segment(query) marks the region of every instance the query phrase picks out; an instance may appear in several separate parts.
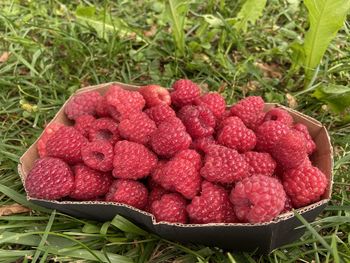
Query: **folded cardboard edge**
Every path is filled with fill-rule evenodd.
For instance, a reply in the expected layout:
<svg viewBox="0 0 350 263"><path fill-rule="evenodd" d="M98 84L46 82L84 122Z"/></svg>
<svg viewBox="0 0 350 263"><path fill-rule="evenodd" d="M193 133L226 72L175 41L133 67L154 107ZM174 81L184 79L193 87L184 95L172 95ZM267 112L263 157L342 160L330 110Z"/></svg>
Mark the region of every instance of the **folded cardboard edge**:
<svg viewBox="0 0 350 263"><path fill-rule="evenodd" d="M329 152L325 153L330 159L326 161L330 162L329 181L329 185L325 197L321 200L315 203L305 207L294 210L301 214L302 214L325 204L330 200L333 183L333 150L327 129L318 121L304 114L297 111L276 103L265 103L265 110L275 107L280 107L291 113L292 115L300 118L307 122L310 122L319 128L318 133L324 132L329 148ZM38 200L61 204L99 204L106 205L123 206L135 211L135 210L147 216L151 216L153 224L162 224L186 227L198 227L198 225L190 224L177 224L165 222L156 222L154 216L146 212L124 204L94 201L85 202L77 201L51 201L32 198L27 195L26 194L27 200ZM93 86L85 87L78 90L70 96L53 118L48 124L48 125L57 120L62 114L64 107L73 96L79 93L95 90L99 90L104 89L104 92L111 84L119 85L131 90L137 90L140 86L131 85L118 82L110 82ZM228 224L224 223L218 223L201 225L201 227L220 226L226 226L230 227L237 226L251 226L275 224L288 219L294 217L294 213L292 211L278 216L272 221L258 224L236 223L232 223ZM37 141L39 140L42 134L37 139L20 158L18 166L18 171L24 187L25 189L25 172L23 169L23 165L24 159L29 155L35 154Z"/></svg>

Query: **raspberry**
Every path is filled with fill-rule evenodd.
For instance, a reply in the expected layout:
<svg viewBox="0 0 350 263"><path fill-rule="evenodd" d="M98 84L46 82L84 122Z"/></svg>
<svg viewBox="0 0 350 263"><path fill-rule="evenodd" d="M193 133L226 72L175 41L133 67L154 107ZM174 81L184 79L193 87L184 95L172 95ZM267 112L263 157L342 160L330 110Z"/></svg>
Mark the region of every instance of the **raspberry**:
<svg viewBox="0 0 350 263"><path fill-rule="evenodd" d="M324 193L326 189L328 184L326 176L316 167L309 165L301 166L297 168L288 170L284 172L282 180L284 188L289 197L291 198L293 206L297 208L305 206L317 201L319 201L321 197Z"/></svg>
<svg viewBox="0 0 350 263"><path fill-rule="evenodd" d="M169 118L176 117L176 113L175 112L170 106L164 104L160 104L162 105L155 106L145 110L145 112L149 117L151 119L155 122L157 126L162 122L168 119Z"/></svg>
<svg viewBox="0 0 350 263"><path fill-rule="evenodd" d="M104 117L110 117L107 103L106 98L105 96L102 96L100 100L97 102L96 106L96 110L97 116L101 118Z"/></svg>
<svg viewBox="0 0 350 263"><path fill-rule="evenodd" d="M182 194L186 199L192 199L198 192L200 190L201 178L198 171L195 166L195 164L190 161L184 159L178 158L174 158L168 162L159 170L157 175L152 177L155 179L157 178L160 182L160 185L166 189L171 191L175 191Z"/></svg>
<svg viewBox="0 0 350 263"><path fill-rule="evenodd" d="M127 118L122 120L121 121L118 127L120 135L125 139L142 144L147 144L150 139L151 134L157 129L155 122L148 117L147 114L146 114L142 112L138 112L140 113L135 113L131 115Z"/></svg>
<svg viewBox="0 0 350 263"><path fill-rule="evenodd" d="M159 160L156 166L152 172L151 177L150 181L149 179L150 188L152 189L152 188L161 184L162 170L165 165L166 165L167 161L163 160ZM170 189L170 186L169 187Z"/></svg>
<svg viewBox="0 0 350 263"><path fill-rule="evenodd" d="M178 113L179 118L180 118L185 126L187 131L192 137L192 138L196 138L205 137L213 134L216 123L215 118L212 112L207 108L203 106L199 106L187 105L182 108Z"/></svg>
<svg viewBox="0 0 350 263"><path fill-rule="evenodd" d="M47 152L46 147L47 142L52 135L56 132L62 127L64 126L63 124L59 123L52 123L48 125L43 132L38 141L37 144L38 153L41 158L47 156Z"/></svg>
<svg viewBox="0 0 350 263"><path fill-rule="evenodd" d="M82 158L85 164L86 165L93 169L104 172L111 171L113 168L113 159L114 155L113 146L107 141L105 141L101 140L103 141L98 141L90 142L84 146L83 146L81 150Z"/></svg>
<svg viewBox="0 0 350 263"><path fill-rule="evenodd" d="M114 167L113 172L113 176L117 178L126 179L131 179L136 180L145 177L150 174L152 170L156 167L157 161L157 156L149 150L144 145L132 142L126 141L120 141L115 144L114 151L114 156L113 165Z"/></svg>
<svg viewBox="0 0 350 263"><path fill-rule="evenodd" d="M241 222L257 223L270 221L278 215L280 214L284 207L286 199L286 194L281 183L276 178L260 175L254 175L244 179L236 184L232 190L230 195L230 199L234 206L236 215Z"/></svg>
<svg viewBox="0 0 350 263"><path fill-rule="evenodd" d="M276 166L277 165L275 160L273 159L269 153L257 152L251 152L253 151L244 153L244 157L249 166L249 171L251 175L258 174L268 176L272 176L275 170Z"/></svg>
<svg viewBox="0 0 350 263"><path fill-rule="evenodd" d="M74 187L72 191L69 196L74 199L79 200L92 200L107 193L112 182L112 178L109 174L100 172L92 169L82 164L77 164L73 169L75 177Z"/></svg>
<svg viewBox="0 0 350 263"><path fill-rule="evenodd" d="M74 96L69 100L65 106L65 113L69 119L73 119L73 120L82 115L96 115L96 106L101 97L101 96L98 92L94 91L88 91L90 92L86 92L80 93Z"/></svg>
<svg viewBox="0 0 350 263"><path fill-rule="evenodd" d="M245 152L251 150L255 147L256 143L256 136L254 132L243 125L239 124L230 124L225 126L220 130L219 130L217 138L218 143L225 146L239 151L240 152Z"/></svg>
<svg viewBox="0 0 350 263"><path fill-rule="evenodd" d="M203 166L200 172L202 176L206 179L211 182L222 183L232 183L241 179L245 177L249 176L249 167L242 156L236 150L228 148L223 146L216 146L211 146L208 152L205 157L205 161Z"/></svg>
<svg viewBox="0 0 350 263"><path fill-rule="evenodd" d="M202 164L201 155L197 152L195 150L187 149L188 150L183 150L178 152L174 157L174 158L178 158L182 159L187 160L193 163L197 170L199 170L200 169Z"/></svg>
<svg viewBox="0 0 350 263"><path fill-rule="evenodd" d="M230 117L225 118L220 121L217 127L218 130L220 130L226 126L241 126L246 127L242 120L238 117L234 116L230 116Z"/></svg>
<svg viewBox="0 0 350 263"><path fill-rule="evenodd" d="M248 128L255 130L262 122L264 117L263 108L264 110L264 103L263 99L259 96L251 96L241 100L236 104L231 107L231 114L240 118Z"/></svg>
<svg viewBox="0 0 350 263"><path fill-rule="evenodd" d="M271 121L266 121L261 125L257 128L256 133L257 141L256 146L257 151L270 152L276 143L283 135L287 134L290 130L290 128L286 125L281 122Z"/></svg>
<svg viewBox="0 0 350 263"><path fill-rule="evenodd" d="M101 118L96 120L92 123L92 124L89 130L89 140L92 141L99 141L104 140L110 142L113 146L120 138L120 137L117 124L113 119L109 118Z"/></svg>
<svg viewBox="0 0 350 263"><path fill-rule="evenodd" d="M139 209L143 209L147 204L148 194L147 188L141 183L137 181L131 180L125 180L121 179L119 180L115 180L112 184L106 196L106 201L115 202L126 204L134 207Z"/></svg>
<svg viewBox="0 0 350 263"><path fill-rule="evenodd" d="M63 161L57 158L48 157L44 157L35 161L33 167L28 174L25 180L25 187L28 194L31 197L50 200L57 200L69 195L73 189L74 185L74 177L72 172L68 165Z"/></svg>
<svg viewBox="0 0 350 263"><path fill-rule="evenodd" d="M216 142L212 136L207 136L209 137L204 137L195 139L192 143L191 148L192 148L200 152L206 153L211 145L215 145L216 143Z"/></svg>
<svg viewBox="0 0 350 263"><path fill-rule="evenodd" d="M210 109L216 118L219 118L224 114L226 107L225 99L218 93L216 92L212 92L214 93L208 93L204 95L203 95L195 100L195 104L198 105L204 106Z"/></svg>
<svg viewBox="0 0 350 263"><path fill-rule="evenodd" d="M190 80L186 79L180 79L175 82L172 86L173 91L171 93L171 98L172 104L178 107L182 107L189 104L192 104L196 98L200 96L200 87L196 84Z"/></svg>
<svg viewBox="0 0 350 263"><path fill-rule="evenodd" d="M279 141L277 141L271 151L271 154L277 162L278 162L282 165L284 169L289 169L294 168L302 164L304 160L308 158L306 146L304 137L300 134L292 130L291 129L288 133L280 137Z"/></svg>
<svg viewBox="0 0 350 263"><path fill-rule="evenodd" d="M114 119L118 121L126 117L132 113L141 111L145 105L145 101L140 93L138 92L126 90L117 85L112 85L105 94L106 102L108 106L108 110L110 115Z"/></svg>
<svg viewBox="0 0 350 263"><path fill-rule="evenodd" d="M169 193L169 191L158 185L154 186L153 185L153 189L152 187L148 197L148 201L146 207L144 209L145 211L150 212L151 210L151 206L154 201L156 201L160 200L163 195Z"/></svg>
<svg viewBox="0 0 350 263"><path fill-rule="evenodd" d="M218 186L206 181L203 181L202 186L201 195L193 198L191 202L187 207L187 211L190 218L191 223L205 224L208 223L233 223L238 221L235 215L233 206L230 202L228 192L222 187Z"/></svg>
<svg viewBox="0 0 350 263"><path fill-rule="evenodd" d="M169 194L164 194L161 199L153 202L151 206L151 211L154 216L158 222L162 221L176 223L181 223L185 224L187 222L186 201L182 196L176 193Z"/></svg>
<svg viewBox="0 0 350 263"><path fill-rule="evenodd" d="M163 87L156 85L147 85L149 86L144 86L139 89L139 91L145 100L146 101L146 105L147 107L151 107L164 104L169 105L171 104L171 98L169 93L168 90Z"/></svg>
<svg viewBox="0 0 350 263"><path fill-rule="evenodd" d="M82 115L78 117L75 120L74 128L78 130L84 137L88 137L88 133L90 128L92 124L95 120L95 118L91 115Z"/></svg>
<svg viewBox="0 0 350 263"><path fill-rule="evenodd" d="M286 213L292 210L293 209L293 205L290 197L287 195L286 197L286 201L284 207L284 208L281 213Z"/></svg>
<svg viewBox="0 0 350 263"><path fill-rule="evenodd" d="M308 154L312 154L316 149L316 145L309 133L308 128L304 125L300 123L298 123L294 125L293 130L295 130L301 133L305 139L305 140L307 151Z"/></svg>
<svg viewBox="0 0 350 263"><path fill-rule="evenodd" d="M181 150L188 149L191 143L191 138L189 134L185 131L181 121L176 118L172 118L172 122L162 122L158 127L156 131L152 134L150 142L153 150L159 155L166 157L170 157L177 153L177 152Z"/></svg>
<svg viewBox="0 0 350 263"><path fill-rule="evenodd" d="M46 145L47 155L53 157L60 158L69 163L74 164L82 161L81 148L88 143L88 140L79 132L74 128L72 127L63 126L49 138Z"/></svg>
<svg viewBox="0 0 350 263"><path fill-rule="evenodd" d="M264 118L264 121L277 121L281 122L290 127L291 126L293 125L293 118L286 110L279 108L271 108L266 114Z"/></svg>

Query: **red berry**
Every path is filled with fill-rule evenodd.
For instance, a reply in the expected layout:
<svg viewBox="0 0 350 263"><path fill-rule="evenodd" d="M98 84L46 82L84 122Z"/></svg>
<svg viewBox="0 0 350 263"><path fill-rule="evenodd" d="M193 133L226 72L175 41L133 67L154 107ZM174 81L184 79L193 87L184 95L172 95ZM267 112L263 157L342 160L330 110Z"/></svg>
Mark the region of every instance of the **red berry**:
<svg viewBox="0 0 350 263"><path fill-rule="evenodd" d="M299 208L310 204L320 200L321 197L324 193L328 185L327 177L316 167L309 165L303 165L293 169L291 169L284 172L282 182L283 180L283 185L286 192L291 199L294 207Z"/></svg>
<svg viewBox="0 0 350 263"><path fill-rule="evenodd" d="M88 133L90 128L92 124L95 120L95 118L91 115L82 115L78 117L75 120L74 128L78 130L84 137L88 137Z"/></svg>
<svg viewBox="0 0 350 263"><path fill-rule="evenodd" d="M88 92L83 92L73 96L67 103L65 106L65 113L69 119L75 119L80 116L83 115L96 115L96 106L101 97L101 95L96 91L90 91Z"/></svg>
<svg viewBox="0 0 350 263"><path fill-rule="evenodd" d="M256 146L257 151L270 152L274 146L280 139L283 135L287 134L290 130L290 128L286 125L281 122L271 121L266 121L261 125L257 128L256 133L257 141Z"/></svg>
<svg viewBox="0 0 350 263"><path fill-rule="evenodd" d="M163 87L156 85L148 85L140 88L139 91L145 100L146 101L146 105L147 107L151 107L164 104L169 105L171 104L171 98L169 93L168 90Z"/></svg>
<svg viewBox="0 0 350 263"><path fill-rule="evenodd" d="M82 164L77 164L73 169L75 177L74 187L72 191L69 196L74 199L79 200L92 200L99 197L104 195L108 192L109 188L112 183L112 178L109 174L100 172L92 169Z"/></svg>
<svg viewBox="0 0 350 263"><path fill-rule="evenodd" d="M141 183L137 181L131 180L125 180L121 179L119 180L115 180L112 184L106 196L106 201L116 202L126 204L134 207L139 209L143 209L147 204L148 194L147 188Z"/></svg>
<svg viewBox="0 0 350 263"><path fill-rule="evenodd" d="M105 95L104 97L103 95L100 100L97 102L96 106L96 110L97 116L101 118L106 117L110 117L108 107L108 106Z"/></svg>
<svg viewBox="0 0 350 263"><path fill-rule="evenodd" d="M308 128L304 125L300 123L298 123L294 125L293 130L295 130L301 133L303 136L304 137L307 149L307 153L310 154L312 154L316 149L316 145L311 136L309 133Z"/></svg>
<svg viewBox="0 0 350 263"><path fill-rule="evenodd" d="M39 139L37 143L37 147L39 155L41 158L47 156L46 146L47 142L52 135L62 127L64 126L63 124L59 123L50 123L45 129Z"/></svg>
<svg viewBox="0 0 350 263"><path fill-rule="evenodd" d="M113 119L109 118L99 118L101 119L96 119L92 124L89 130L89 140L92 141L99 141L104 140L110 142L113 146L120 138L120 137L117 124Z"/></svg>
<svg viewBox="0 0 350 263"><path fill-rule="evenodd" d="M245 177L249 176L249 167L242 156L236 150L232 149L222 146L214 145L216 146L211 146L208 152L205 157L205 161L203 166L200 172L202 176L207 180L211 182L220 183L232 183L236 181L240 180Z"/></svg>
<svg viewBox="0 0 350 263"><path fill-rule="evenodd" d="M233 223L238 221L235 215L233 206L230 202L228 192L222 187L213 184L207 181L203 181L202 186L201 195L193 198L191 202L187 207L187 211L190 218L191 223L203 224L210 223Z"/></svg>
<svg viewBox="0 0 350 263"><path fill-rule="evenodd" d="M200 87L196 84L190 80L186 79L180 79L175 82L172 86L173 91L171 93L171 98L172 104L178 107L182 107L186 105L191 104L195 101L194 100L200 96Z"/></svg>
<svg viewBox="0 0 350 263"><path fill-rule="evenodd" d="M182 108L178 113L179 118L180 118L185 126L187 131L193 138L197 138L209 136L213 134L216 123L215 118L213 114L209 109L204 106L199 106L187 105Z"/></svg>
<svg viewBox="0 0 350 263"><path fill-rule="evenodd" d="M255 223L266 222L270 221L278 215L280 214L284 207L286 199L286 195L282 185L277 178L260 175L254 175L244 179L236 184L230 195L230 199L234 206L235 212L238 219L244 222Z"/></svg>
<svg viewBox="0 0 350 263"><path fill-rule="evenodd" d="M284 207L284 208L281 213L282 215L282 213L286 213L292 210L293 209L293 205L290 197L287 195L286 197L286 201Z"/></svg>
<svg viewBox="0 0 350 263"><path fill-rule="evenodd" d="M156 166L152 172L151 177L149 181L150 187L150 189L155 186L159 186L161 184L162 170L165 165L166 165L167 161L163 160L159 160ZM170 186L166 187L169 188L170 188Z"/></svg>
<svg viewBox="0 0 350 263"><path fill-rule="evenodd" d="M245 124L243 122L239 117L233 116L229 116L229 117L222 119L219 123L217 127L218 130L220 130L226 126L242 126L246 128Z"/></svg>
<svg viewBox="0 0 350 263"><path fill-rule="evenodd" d="M187 222L186 201L182 196L176 193L172 193L168 194L164 194L161 199L153 202L151 206L151 211L154 216L158 222L162 221L176 223L181 223L185 224Z"/></svg>
<svg viewBox="0 0 350 263"><path fill-rule="evenodd" d="M154 154L147 148L144 145L128 141L120 141L115 144L114 150L113 173L113 177L124 179L131 179L136 180L145 177L150 174L152 170L156 167L157 161L157 156Z"/></svg>
<svg viewBox="0 0 350 263"><path fill-rule="evenodd" d="M277 165L275 160L273 159L269 153L259 152L255 152L252 151L244 153L244 155L245 161L248 163L249 167L249 171L251 175L258 174L268 176L272 176L274 173L276 166Z"/></svg>
<svg viewBox="0 0 350 263"><path fill-rule="evenodd" d="M264 118L264 121L277 121L281 122L290 127L293 123L293 118L286 110L279 108L271 108L266 114Z"/></svg>
<svg viewBox="0 0 350 263"><path fill-rule="evenodd" d="M148 188L152 190L149 192L147 205L146 206L144 209L145 211L150 212L151 212L151 206L154 201L160 200L163 195L169 193L169 191L158 185Z"/></svg>
<svg viewBox="0 0 350 263"><path fill-rule="evenodd" d="M142 96L139 92L126 90L121 87L117 85L112 85L108 90L106 94L105 93L106 102L108 106L108 110L110 115L114 119L118 121L126 117L135 112L141 111L145 105L145 101Z"/></svg>
<svg viewBox="0 0 350 263"><path fill-rule="evenodd" d="M197 170L198 170L201 168L202 164L201 155L197 152L195 150L187 149L188 150L183 150L178 152L173 158L178 158L182 159L187 160L193 163Z"/></svg>
<svg viewBox="0 0 350 263"><path fill-rule="evenodd" d="M53 157L60 158L69 163L74 164L82 161L81 148L88 143L88 140L79 132L74 128L72 127L63 126L48 139L46 147L47 155Z"/></svg>
<svg viewBox="0 0 350 263"><path fill-rule="evenodd" d="M30 197L51 200L56 200L65 197L69 195L73 189L74 185L74 177L72 172L68 165L63 161L57 158L48 157L44 157L35 161L33 167L28 174L25 180L25 185L26 191Z"/></svg>
<svg viewBox="0 0 350 263"><path fill-rule="evenodd" d="M148 117L146 113L140 112L139 113L135 113L131 115L127 118L122 120L121 121L118 127L120 135L125 139L142 144L147 144L150 138L153 133L157 128L155 122Z"/></svg>
<svg viewBox="0 0 350 263"><path fill-rule="evenodd" d="M264 107L264 103L263 99L259 96L251 96L241 100L236 104L231 107L231 114L240 118L248 128L255 130L262 122L264 117L263 111Z"/></svg>
<svg viewBox="0 0 350 263"><path fill-rule="evenodd" d="M161 104L157 106L155 106L145 110L145 112L149 117L151 119L155 122L157 126L162 122L165 121L170 118L175 117L176 117L176 114L174 110L169 106L165 104Z"/></svg>
<svg viewBox="0 0 350 263"><path fill-rule="evenodd" d="M217 143L212 136L208 136L208 137L197 138L192 142L191 147L192 148L200 152L206 153L209 149L211 145L215 145Z"/></svg>
<svg viewBox="0 0 350 263"><path fill-rule="evenodd" d="M210 109L216 118L222 118L220 117L224 114L226 107L225 99L218 93L216 92L212 92L214 93L208 93L203 95L195 100L195 104L198 105L204 106Z"/></svg>
<svg viewBox="0 0 350 263"><path fill-rule="evenodd" d="M114 153L112 144L111 144L107 141L101 140L103 141L97 141L91 142L82 147L81 151L83 162L84 160L85 166L86 165L93 169L104 172L111 171L113 168L113 161Z"/></svg>

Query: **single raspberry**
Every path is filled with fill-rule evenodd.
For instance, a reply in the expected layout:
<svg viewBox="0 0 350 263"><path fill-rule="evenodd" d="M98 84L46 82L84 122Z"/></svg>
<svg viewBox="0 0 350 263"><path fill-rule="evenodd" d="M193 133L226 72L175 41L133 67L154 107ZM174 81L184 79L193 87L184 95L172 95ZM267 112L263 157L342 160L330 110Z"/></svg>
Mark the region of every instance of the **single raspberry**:
<svg viewBox="0 0 350 263"><path fill-rule="evenodd" d="M248 163L249 167L249 171L251 175L260 174L260 175L271 176L273 175L276 168L276 162L271 156L269 153L259 152L255 152L251 151L244 153L244 155L245 161Z"/></svg>
<svg viewBox="0 0 350 263"><path fill-rule="evenodd" d="M35 161L33 167L28 174L25 180L25 187L28 194L31 197L50 200L57 200L69 195L73 189L74 185L74 176L71 170L67 164L63 161L61 159L49 157L45 157Z"/></svg>
<svg viewBox="0 0 350 263"><path fill-rule="evenodd" d="M201 179L200 175L193 162L184 159L178 158L174 158L166 163L160 170L157 175L161 186L168 190L177 192L182 194L186 199L192 199L197 194L200 189Z"/></svg>
<svg viewBox="0 0 350 263"><path fill-rule="evenodd" d="M78 131L73 127L63 126L49 138L46 145L47 155L53 157L60 158L69 163L74 164L82 161L81 148L88 143L88 140Z"/></svg>
<svg viewBox="0 0 350 263"><path fill-rule="evenodd" d="M113 176L117 178L126 179L131 179L136 180L145 177L150 174L152 170L156 167L157 161L157 156L148 149L144 145L133 142L127 141L120 141L115 144L114 151L114 156L113 165L114 167L113 172Z"/></svg>
<svg viewBox="0 0 350 263"><path fill-rule="evenodd" d="M215 117L211 111L207 107L203 106L199 106L187 105L182 108L178 113L179 118L180 118L185 126L187 131L193 138L197 138L209 136L213 134L216 123Z"/></svg>
<svg viewBox="0 0 350 263"><path fill-rule="evenodd" d="M254 130L255 129L262 123L263 119L264 116L262 115L264 107L264 103L263 99L259 96L251 96L241 100L236 104L231 107L231 114L240 118L244 123L247 127Z"/></svg>
<svg viewBox="0 0 350 263"><path fill-rule="evenodd" d="M179 158L187 160L191 162L195 165L196 169L198 170L201 168L202 164L201 155L197 152L195 150L187 149L185 150L180 151L172 158Z"/></svg>
<svg viewBox="0 0 350 263"><path fill-rule="evenodd" d="M146 109L145 112L149 117L151 119L155 122L157 126L162 122L167 120L169 118L176 117L176 114L174 110L169 106L165 104L160 104L162 105L159 105Z"/></svg>
<svg viewBox="0 0 350 263"><path fill-rule="evenodd" d="M249 168L248 164L244 161L243 155L240 155L236 150L232 149L222 146L215 145L211 146L205 157L204 165L201 169L200 174L206 179L211 182L220 183L232 183L236 181L240 180L245 177L249 176Z"/></svg>
<svg viewBox="0 0 350 263"><path fill-rule="evenodd" d="M181 121L176 118L172 118L172 122L162 122L158 127L156 131L152 134L150 142L153 150L159 155L166 157L170 157L177 153L177 152L181 150L188 149L191 143L191 138L189 134L185 131Z"/></svg>
<svg viewBox="0 0 350 263"><path fill-rule="evenodd" d="M64 126L63 124L59 123L50 123L45 129L37 142L37 145L38 153L41 158L47 156L47 152L46 147L47 142L52 135L62 127Z"/></svg>
<svg viewBox="0 0 350 263"><path fill-rule="evenodd" d="M106 102L108 106L108 110L110 115L114 119L118 121L126 117L132 113L141 111L145 105L145 101L142 96L139 92L126 90L121 87L117 85L112 85L105 94Z"/></svg>
<svg viewBox="0 0 350 263"><path fill-rule="evenodd" d="M169 105L171 104L171 98L169 93L168 90L163 87L156 85L148 85L140 88L139 91L145 100L146 101L146 105L147 107L151 107L164 104Z"/></svg>
<svg viewBox="0 0 350 263"><path fill-rule="evenodd" d="M108 106L105 95L104 97L103 95L97 103L96 106L96 112L97 116L101 118L106 117L110 117L108 107Z"/></svg>
<svg viewBox="0 0 350 263"><path fill-rule="evenodd" d="M284 169L288 169L295 168L303 163L307 158L308 160L307 150L304 137L299 133L291 130L286 134L281 136L279 140L275 144L271 151L271 154L276 161L283 166Z"/></svg>
<svg viewBox="0 0 350 263"><path fill-rule="evenodd" d="M256 136L254 132L243 125L239 124L230 124L225 126L220 130L219 130L217 138L218 143L225 146L236 150L240 152L244 152L252 150L255 147L256 143Z"/></svg>
<svg viewBox="0 0 350 263"><path fill-rule="evenodd" d="M313 153L316 149L316 145L311 136L309 133L308 128L304 125L300 123L298 123L293 126L293 130L295 130L301 133L305 139L306 142L307 152L309 155Z"/></svg>
<svg viewBox="0 0 350 263"><path fill-rule="evenodd" d="M223 119L218 123L217 128L219 130L220 130L226 126L232 126L230 125L237 126L242 126L246 128L245 124L243 122L239 117L234 116L230 116L228 117Z"/></svg>
<svg viewBox="0 0 350 263"><path fill-rule="evenodd" d="M199 86L190 80L186 79L180 79L175 82L172 86L173 91L171 93L171 98L172 104L178 107L182 107L186 105L190 104L195 101L194 100L200 96L201 91Z"/></svg>
<svg viewBox="0 0 350 263"><path fill-rule="evenodd" d="M293 206L297 208L305 206L320 200L326 189L328 184L327 177L316 167L309 165L304 166L300 166L294 169L287 170L283 175L283 180L282 178L284 188L289 197L291 198Z"/></svg>
<svg viewBox="0 0 350 263"><path fill-rule="evenodd" d="M82 115L78 117L75 120L74 128L78 130L84 137L88 137L88 133L90 128L92 124L95 120L95 118L91 115Z"/></svg>
<svg viewBox="0 0 350 263"><path fill-rule="evenodd" d="M75 166L74 165L73 169L75 177L74 187L72 191L69 196L74 199L79 200L92 200L98 197L103 196L108 192L109 188L112 183L113 179L109 174L100 172L92 169L82 164L79 164Z"/></svg>
<svg viewBox="0 0 350 263"><path fill-rule="evenodd" d="M115 180L112 184L106 196L106 201L115 202L126 204L134 207L139 209L143 209L146 206L148 197L148 191L146 187L140 182L133 180L125 180L121 179L119 180Z"/></svg>
<svg viewBox="0 0 350 263"><path fill-rule="evenodd" d="M191 147L192 148L199 152L206 153L211 145L213 145L217 144L217 143L212 136L208 136L208 137L197 138L192 142Z"/></svg>
<svg viewBox="0 0 350 263"><path fill-rule="evenodd" d="M167 161L163 160L159 160L157 163L156 167L153 170L151 174L151 176L148 182L149 182L149 188L152 189L154 188L152 187L160 186L161 182L162 172L163 167L166 165ZM170 186L167 187L170 188Z"/></svg>
<svg viewBox="0 0 350 263"><path fill-rule="evenodd" d="M257 151L270 152L276 143L283 135L287 134L290 130L290 128L286 125L281 122L271 121L266 121L261 125L257 128L256 133L257 141L256 146Z"/></svg>
<svg viewBox="0 0 350 263"><path fill-rule="evenodd" d="M190 218L191 223L199 224L214 223L231 223L238 222L234 212L234 208L229 199L229 194L224 188L206 181L203 181L201 191L201 195L193 198L191 202L187 207L187 211Z"/></svg>
<svg viewBox="0 0 350 263"><path fill-rule="evenodd" d="M144 209L145 211L150 212L151 212L151 206L154 201L156 201L160 200L163 195L169 193L169 191L158 185L156 185L151 188L148 189L151 189L148 196L148 201L146 206Z"/></svg>
<svg viewBox="0 0 350 263"><path fill-rule="evenodd" d="M186 207L187 203L185 199L180 195L176 193L172 193L168 194L164 194L161 199L153 202L151 206L151 212L155 217L157 222L163 221L168 222L177 223L181 223L185 224L187 221L187 216Z"/></svg>
<svg viewBox="0 0 350 263"><path fill-rule="evenodd" d="M90 142L84 146L83 146L81 150L82 158L85 164L86 165L93 169L104 172L111 171L113 168L113 162L114 152L112 144L111 144L107 141L101 140L103 141L98 141Z"/></svg>
<svg viewBox="0 0 350 263"><path fill-rule="evenodd" d="M221 118L221 117L224 113L226 108L226 104L225 100L219 93L215 92L211 93L208 93L203 95L195 100L195 104L198 105L205 106L211 110L216 118Z"/></svg>
<svg viewBox="0 0 350 263"><path fill-rule="evenodd" d="M222 115L218 118L217 117L217 122L219 123L223 121L225 119L229 117L231 117L231 112L230 108L226 108L226 109Z"/></svg>
<svg viewBox="0 0 350 263"><path fill-rule="evenodd" d="M100 100L101 96L97 91L90 91L88 92L83 92L73 96L67 103L65 106L65 113L69 119L75 119L81 115L96 115L96 106L98 101Z"/></svg>
<svg viewBox="0 0 350 263"><path fill-rule="evenodd" d="M148 115L142 112L129 115L129 117L124 119L119 123L118 128L120 135L125 139L142 144L147 144L150 139L150 137L157 128L155 122L148 117Z"/></svg>
<svg viewBox="0 0 350 263"><path fill-rule="evenodd" d="M89 140L92 141L99 141L104 140L110 142L113 146L120 138L120 137L117 124L113 119L109 118L99 118L101 119L96 119L92 124L89 130Z"/></svg>
<svg viewBox="0 0 350 263"><path fill-rule="evenodd" d="M232 190L229 198L234 206L236 216L243 222L255 223L272 221L271 220L281 213L284 207L286 199L286 194L281 183L280 183L278 179L272 177L260 175L254 175L244 179L236 184Z"/></svg>
<svg viewBox="0 0 350 263"><path fill-rule="evenodd" d="M293 118L286 110L279 108L271 108L266 114L264 118L264 121L277 121L281 122L290 127L293 125Z"/></svg>

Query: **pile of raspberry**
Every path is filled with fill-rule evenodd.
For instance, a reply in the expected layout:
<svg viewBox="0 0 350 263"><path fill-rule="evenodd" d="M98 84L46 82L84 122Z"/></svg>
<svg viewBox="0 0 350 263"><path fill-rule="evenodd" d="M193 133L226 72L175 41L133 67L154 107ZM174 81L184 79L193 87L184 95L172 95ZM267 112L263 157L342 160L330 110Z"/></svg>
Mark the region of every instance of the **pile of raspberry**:
<svg viewBox="0 0 350 263"><path fill-rule="evenodd" d="M270 221L282 213L311 204L321 199L328 185L327 177L308 159L316 150L316 146L305 125L295 122L288 112L280 108L273 108L264 113L264 100L258 96L252 96L241 100L231 107L227 106L223 97L217 92L201 94L200 87L190 80L181 79L173 83L171 91L158 85L143 86L137 91L126 90L117 85L111 85L103 96L96 91L78 93L64 107L66 117L75 122L72 127L53 122L47 127L37 143L40 157L26 178L25 186L29 196L47 200L72 200L110 202L125 204L152 214L157 221L198 224L217 223L257 223Z"/></svg>

